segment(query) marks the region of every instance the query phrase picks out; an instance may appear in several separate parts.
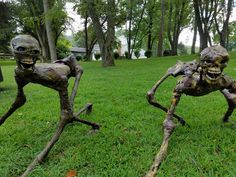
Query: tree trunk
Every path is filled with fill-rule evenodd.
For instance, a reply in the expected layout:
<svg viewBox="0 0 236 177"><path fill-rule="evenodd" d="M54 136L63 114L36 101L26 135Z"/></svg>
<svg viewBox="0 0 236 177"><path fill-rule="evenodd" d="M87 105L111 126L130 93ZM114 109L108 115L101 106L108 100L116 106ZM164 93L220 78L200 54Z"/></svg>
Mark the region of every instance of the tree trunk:
<svg viewBox="0 0 236 177"><path fill-rule="evenodd" d="M209 31L213 22L214 18L213 19L214 15L218 12L214 11L215 6L217 6L217 2L212 0L212 1L194 0L193 0L193 4L195 13L195 18L200 38L200 50L201 52L204 48L208 47L208 42L211 42Z"/></svg>
<svg viewBox="0 0 236 177"><path fill-rule="evenodd" d="M129 7L128 5L129 9L128 20L129 21L128 26L128 30L127 43L128 55L128 59L131 59L132 57L131 51L131 47L132 43L131 45L132 37L132 27L133 13L133 9L132 0L129 1Z"/></svg>
<svg viewBox="0 0 236 177"><path fill-rule="evenodd" d="M214 18L215 20L216 29L220 37L220 45L226 48L228 48L227 43L228 43L227 41L229 34L229 29L228 27L229 23L229 19L232 12L233 2L233 0L228 0L227 5L226 16L220 17L223 19L223 23L222 30L218 29L220 28L218 22L218 20L216 18L217 14L216 13Z"/></svg>
<svg viewBox="0 0 236 177"><path fill-rule="evenodd" d="M164 0L161 0L161 18L160 29L158 39L158 47L157 56L163 56L163 41L164 25L164 19L165 7L164 2L165 4Z"/></svg>
<svg viewBox="0 0 236 177"><path fill-rule="evenodd" d="M114 19L116 14L115 13L115 0L109 0L107 6L107 14L106 12L107 20L107 29L106 34L103 30L102 25L100 21L98 13L97 14L96 3L95 4L94 0L88 0L87 3L88 7L88 11L92 20L94 29L99 45L101 51L102 61L102 66L106 66L104 67L111 66L115 66L115 64L113 54L113 48L115 37L115 23Z"/></svg>
<svg viewBox="0 0 236 177"><path fill-rule="evenodd" d="M191 54L195 54L196 53L195 50L196 41L197 35L197 27L196 20L194 20L194 33L193 37L191 50Z"/></svg>
<svg viewBox="0 0 236 177"><path fill-rule="evenodd" d="M102 60L102 66L104 67L111 66L115 66L114 60L113 57L113 47L111 45L107 44L105 44L102 49L102 50L101 54L102 58L106 58L106 60Z"/></svg>
<svg viewBox="0 0 236 177"><path fill-rule="evenodd" d="M48 43L46 31L45 26L43 24L39 24L35 23L35 29L37 37L38 40L42 50L42 58L41 62L46 62L50 59L50 55Z"/></svg>
<svg viewBox="0 0 236 177"><path fill-rule="evenodd" d="M153 24L152 15L150 11L149 16L149 20L148 24L149 22L148 27L148 38L147 45L147 49L151 51L152 49L152 28Z"/></svg>
<svg viewBox="0 0 236 177"><path fill-rule="evenodd" d="M47 0L43 0L44 12L46 16L45 20L46 22L45 21L46 27L46 29L48 41L49 46L50 54L51 61L53 61L57 60L56 49L54 35L53 37L52 24L50 18L47 17L47 14L49 10L49 1Z"/></svg>
<svg viewBox="0 0 236 177"><path fill-rule="evenodd" d="M199 31L200 39L200 51L202 51L204 49L208 47L208 39L209 35L205 33L200 33Z"/></svg>
<svg viewBox="0 0 236 177"><path fill-rule="evenodd" d="M85 45L86 55L86 59L88 62L91 58L90 59L91 55L89 54L88 39L88 15L86 10L85 20L84 25L85 39Z"/></svg>

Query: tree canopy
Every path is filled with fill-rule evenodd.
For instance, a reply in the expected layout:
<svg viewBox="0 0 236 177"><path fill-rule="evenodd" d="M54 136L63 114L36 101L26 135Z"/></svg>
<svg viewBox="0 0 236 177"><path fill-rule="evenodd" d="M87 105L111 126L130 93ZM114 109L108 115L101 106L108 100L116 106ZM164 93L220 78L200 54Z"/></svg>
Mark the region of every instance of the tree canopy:
<svg viewBox="0 0 236 177"><path fill-rule="evenodd" d="M67 38L65 31L69 28L71 19L68 15L65 7L67 3L72 3L76 12L82 18L82 29L72 36L74 40L70 41L73 45L85 48L85 60L91 60L95 44L99 45L103 66L115 66L113 51L120 51L120 40L121 35L127 44L125 50L126 55L130 60L134 55L134 51L139 51L142 49L153 56L162 56L165 50L171 51L170 55L180 55L182 50L179 50L179 46L183 47L187 45L182 41L181 45L179 38L183 29L188 28L193 30L194 36L192 46L188 46L195 54L196 46L196 36L200 35L200 50L208 46L215 44L219 44L230 50L235 49L235 21L230 20L234 6L234 0L209 0L205 1L201 0L174 0L176 1L168 0L165 1L161 0L104 0L100 1L92 0L56 0L48 1L48 8L44 8L47 1L29 0L17 0L8 2L0 2L1 11L0 14L0 39L1 43L0 52L9 52L9 41L15 34L22 33L27 33L37 38L40 44L42 51L42 60L45 61L56 57L52 52L53 50L56 54L57 42L59 38ZM53 43L56 47L50 52L49 50ZM124 53L118 53L123 56Z"/></svg>

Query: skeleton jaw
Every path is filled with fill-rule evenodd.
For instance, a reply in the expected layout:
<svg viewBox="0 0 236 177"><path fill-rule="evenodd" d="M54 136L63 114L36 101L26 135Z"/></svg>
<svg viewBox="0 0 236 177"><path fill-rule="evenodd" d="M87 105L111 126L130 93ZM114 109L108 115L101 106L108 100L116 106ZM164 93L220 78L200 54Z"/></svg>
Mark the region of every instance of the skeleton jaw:
<svg viewBox="0 0 236 177"><path fill-rule="evenodd" d="M33 70L34 69L35 61L37 61L33 58L24 58L20 60L19 59L19 63L18 61L20 67L25 70Z"/></svg>
<svg viewBox="0 0 236 177"><path fill-rule="evenodd" d="M205 74L207 79L211 81L215 81L219 79L221 77L222 73L222 72L219 68L215 68L211 67L213 68L209 68L206 73L207 74Z"/></svg>

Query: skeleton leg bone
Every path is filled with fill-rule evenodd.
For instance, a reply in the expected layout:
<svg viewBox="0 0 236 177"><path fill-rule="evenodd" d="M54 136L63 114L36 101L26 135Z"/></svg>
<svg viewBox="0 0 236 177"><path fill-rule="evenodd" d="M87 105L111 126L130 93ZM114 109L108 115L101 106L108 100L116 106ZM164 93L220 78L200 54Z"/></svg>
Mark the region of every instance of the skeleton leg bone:
<svg viewBox="0 0 236 177"><path fill-rule="evenodd" d="M25 172L23 173L21 177L26 177L34 168L37 164L42 163L45 158L48 154L49 152L57 141L59 140L59 138L68 122L67 122L63 119L62 119L59 124L57 130L50 141L49 141L45 147L36 157L32 162L27 168Z"/></svg>
<svg viewBox="0 0 236 177"><path fill-rule="evenodd" d="M57 129L50 141L49 141L45 147L36 157L32 162L27 168L25 172L23 173L21 177L26 177L34 168L37 164L42 163L44 159L45 159L49 152L57 141L59 140L59 138L63 131L66 125L72 121L73 117L71 106L68 97L68 93L67 89L63 89L62 91L59 91L61 107L61 114L60 121L58 125Z"/></svg>
<svg viewBox="0 0 236 177"><path fill-rule="evenodd" d="M229 120L229 118L233 112L236 106L236 95L232 93L231 93L226 89L225 89L220 92L223 94L227 101L228 105L228 107L227 111L224 116L222 120L224 121L222 122L228 122Z"/></svg>
<svg viewBox="0 0 236 177"><path fill-rule="evenodd" d="M167 150L170 137L174 130L175 126L173 120L173 115L176 107L179 101L181 96L179 93L175 92L174 91L171 106L167 113L166 118L163 123L164 133L163 141L159 151L155 158L155 159L150 169L145 176L146 177L153 177L156 175L159 168L162 162L166 156L167 154Z"/></svg>
<svg viewBox="0 0 236 177"><path fill-rule="evenodd" d="M83 73L83 69L81 68L80 67L79 71L76 72L75 80L72 91L70 98L70 101L72 109L73 109L74 100L77 93L78 89L79 82Z"/></svg>
<svg viewBox="0 0 236 177"><path fill-rule="evenodd" d="M18 84L18 89L16 98L14 102L8 111L1 117L0 118L0 125L2 125L9 116L16 110L20 107L24 105L26 101L26 98L24 94L23 87L19 85Z"/></svg>

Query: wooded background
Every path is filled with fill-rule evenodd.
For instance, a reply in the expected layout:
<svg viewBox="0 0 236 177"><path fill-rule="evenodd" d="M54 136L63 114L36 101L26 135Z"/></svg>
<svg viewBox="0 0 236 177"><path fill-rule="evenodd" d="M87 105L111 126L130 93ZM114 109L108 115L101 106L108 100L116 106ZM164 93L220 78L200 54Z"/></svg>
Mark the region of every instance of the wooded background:
<svg viewBox="0 0 236 177"><path fill-rule="evenodd" d="M179 42L180 33L186 28L191 28L193 34L191 53L195 53L200 51L206 47L215 44L219 44L230 50L236 47L236 21L230 20L233 10L234 4L234 0L49 0L14 0L0 2L0 44L0 52L9 53L9 43L11 38L15 35L21 33L29 34L37 38L42 49L42 61L53 60L66 56L70 51L69 49L72 45L85 47L86 51L86 55L85 60L91 60L91 53L95 44L98 43L100 48L103 66L115 66L113 51L119 47L120 43L117 37L124 36L127 41L127 46L126 57L130 59L133 53L138 54L139 50L144 48L146 56L163 56L163 51L168 50L170 55L177 55L182 53L186 53L186 46ZM64 32L70 27L72 20L68 15L65 7L67 3L73 3L74 9L83 19L83 29L75 34L70 42ZM196 37L198 34L200 38L200 49L196 48Z"/></svg>

